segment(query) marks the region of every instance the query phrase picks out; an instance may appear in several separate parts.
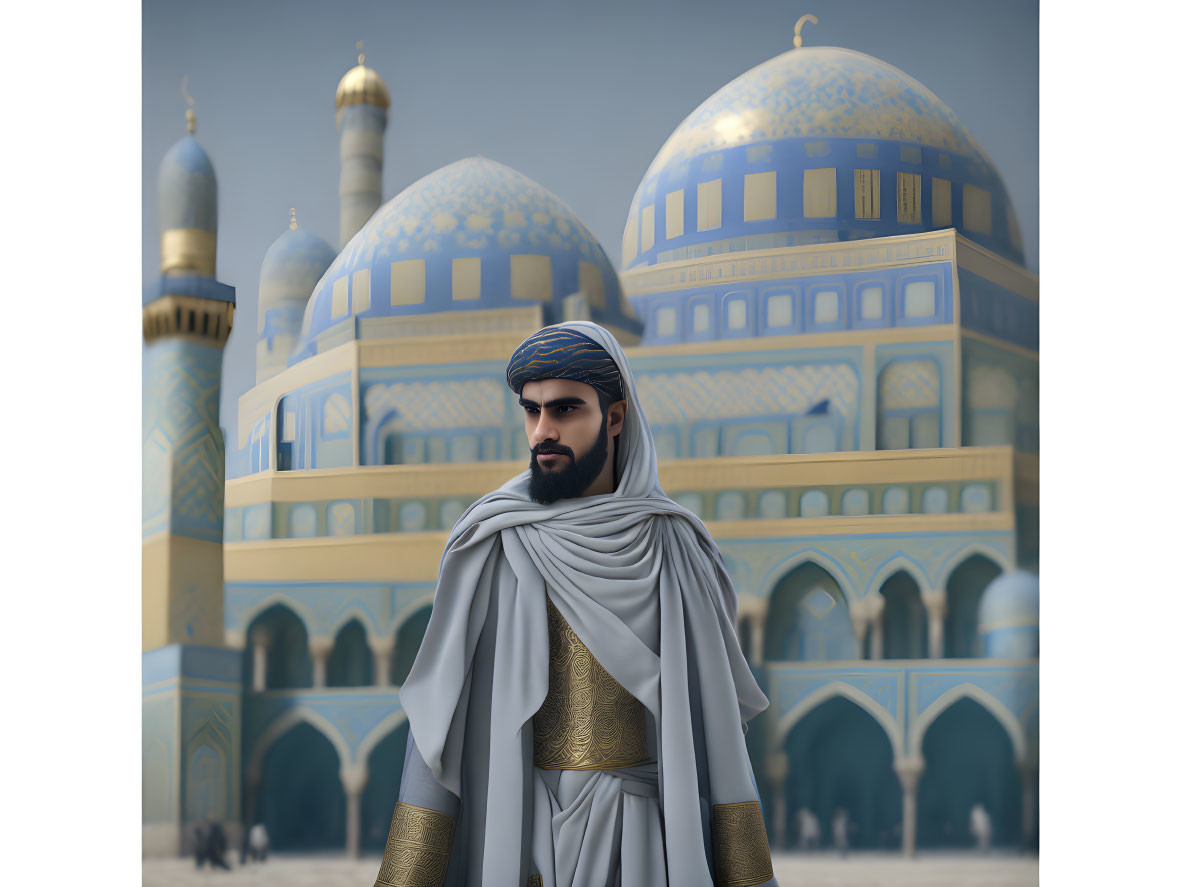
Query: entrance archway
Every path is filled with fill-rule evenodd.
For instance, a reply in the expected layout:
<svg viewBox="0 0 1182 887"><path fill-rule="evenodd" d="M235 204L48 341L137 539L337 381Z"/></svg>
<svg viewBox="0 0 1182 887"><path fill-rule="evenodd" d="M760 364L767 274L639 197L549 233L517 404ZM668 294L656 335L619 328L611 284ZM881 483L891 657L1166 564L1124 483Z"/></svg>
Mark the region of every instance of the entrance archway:
<svg viewBox="0 0 1182 887"><path fill-rule="evenodd" d="M398 799L410 726L405 723L391 731L373 749L368 760L368 780L361 800L362 818L361 851L381 852L385 845L395 805Z"/></svg>
<svg viewBox="0 0 1182 887"><path fill-rule="evenodd" d="M276 603L261 613L251 623L247 631L248 649L253 649L257 632L265 636L266 652L266 689L286 689L312 686L312 663L308 648L308 634L303 622L289 607ZM253 663L253 658L247 656L246 663Z"/></svg>
<svg viewBox="0 0 1182 887"><path fill-rule="evenodd" d="M982 554L973 554L958 566L949 577L947 584L947 610L944 627L945 657L950 658L963 658L982 657L983 647L977 632L980 600L985 589L1002 571L1000 566Z"/></svg>
<svg viewBox="0 0 1182 887"><path fill-rule="evenodd" d="M961 698L939 715L926 730L922 743L922 752L925 764L917 792L917 845L923 847L971 847L975 841L969 830L970 812L975 803L983 804L991 820L993 846L1017 846L1021 835L1021 781L1016 767L1013 744L1005 729L991 713L972 698Z"/></svg>
<svg viewBox="0 0 1182 887"><path fill-rule="evenodd" d="M427 606L417 611L402 624L397 633L394 648L392 682L394 686L401 686L410 671L426 630L431 614L431 607Z"/></svg>
<svg viewBox="0 0 1182 887"><path fill-rule="evenodd" d="M882 654L884 659L918 659L928 657L928 634L927 617L918 586L913 577L903 569L890 576L882 586L881 593L885 602L883 613L883 647Z"/></svg>
<svg viewBox="0 0 1182 887"><path fill-rule="evenodd" d="M340 781L340 759L331 742L311 724L301 722L281 736L268 750L263 763L258 815L265 824L272 847L276 850L308 851L345 848L346 799Z"/></svg>
<svg viewBox="0 0 1182 887"><path fill-rule="evenodd" d="M337 634L326 667L326 685L332 687L352 687L373 685L374 681L372 652L369 647L365 630L360 621L354 617Z"/></svg>
<svg viewBox="0 0 1182 887"><path fill-rule="evenodd" d="M771 594L764 640L764 661L852 660L858 658L857 641L847 603L837 582L829 572L812 562L806 562L786 574L776 585Z"/></svg>
<svg viewBox="0 0 1182 887"><path fill-rule="evenodd" d="M852 848L898 848L902 815L902 798L900 785L892 767L894 756L890 741L880 724L867 711L840 695L820 704L793 726L783 745L790 761L786 790L790 846L798 847L798 812L805 807L819 819L822 846L833 846L832 824L835 811L842 806L849 812L849 841Z"/></svg>

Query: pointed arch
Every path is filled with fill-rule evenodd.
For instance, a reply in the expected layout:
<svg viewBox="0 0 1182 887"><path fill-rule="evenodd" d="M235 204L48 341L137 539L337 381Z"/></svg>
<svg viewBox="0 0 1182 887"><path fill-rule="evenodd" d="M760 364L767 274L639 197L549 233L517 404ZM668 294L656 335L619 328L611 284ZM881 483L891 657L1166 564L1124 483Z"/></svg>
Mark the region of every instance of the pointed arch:
<svg viewBox="0 0 1182 887"><path fill-rule="evenodd" d="M771 594L780 581L798 567L807 562L811 562L831 575L845 599L846 607L851 607L858 599L852 582L843 565L830 555L813 546L795 553L774 564L766 573L760 591L760 597L766 600L770 599Z"/></svg>
<svg viewBox="0 0 1182 887"><path fill-rule="evenodd" d="M317 621L314 613L301 602L283 591L276 591L255 603L242 613L241 620L243 634L248 640L252 623L262 614L275 605L281 605L287 608L303 623L306 633L310 636L316 633L313 629Z"/></svg>
<svg viewBox="0 0 1182 887"><path fill-rule="evenodd" d="M968 698L978 703L994 716L1009 736L1013 745L1015 763L1020 766L1027 758L1027 745L1023 728L1013 713L993 695L976 685L966 682L949 689L923 710L911 726L908 746L911 755L918 759L921 755L923 738L930 725L945 711L961 699Z"/></svg>
<svg viewBox="0 0 1182 887"><path fill-rule="evenodd" d="M878 722L886 734L896 758L903 757L903 726L883 706L864 691L843 681L834 681L822 686L805 696L777 721L772 746L777 748L784 742L792 728L808 714L830 698L841 696L864 710Z"/></svg>
<svg viewBox="0 0 1182 887"><path fill-rule="evenodd" d="M336 637L340 630L352 620L356 619L361 625L365 631L367 641L371 641L380 634L376 626L376 619L369 609L354 601L333 617L325 634L330 637Z"/></svg>
<svg viewBox="0 0 1182 887"><path fill-rule="evenodd" d="M323 735L330 743L337 753L343 771L353 763L347 743L335 726L323 715L308 707L300 705L283 713L265 728L254 744L247 768L247 773L261 778L263 764L266 754L278 739L300 723L307 723Z"/></svg>
<svg viewBox="0 0 1182 887"><path fill-rule="evenodd" d="M907 573L916 582L922 597L930 592L932 585L925 569L918 561L900 549L892 555L889 559L874 571L867 585L866 595L881 594L882 586L897 572L902 571Z"/></svg>
<svg viewBox="0 0 1182 887"><path fill-rule="evenodd" d="M376 746L389 735L397 731L408 720L405 710L400 709L388 715L373 728L360 743L357 748L356 757L358 764L364 768L368 768L368 758Z"/></svg>
<svg viewBox="0 0 1182 887"><path fill-rule="evenodd" d="M991 561L1005 572L1016 569L1013 559L1005 552L999 548L978 543L972 543L959 549L944 560L935 572L935 582L934 587L942 590L947 588L947 584L951 576L958 568L975 555L979 555Z"/></svg>
<svg viewBox="0 0 1182 887"><path fill-rule="evenodd" d="M416 615L424 608L430 609L434 605L435 593L433 588L431 591L417 599L405 605L399 610L392 623L390 628L385 634L396 637L403 624Z"/></svg>

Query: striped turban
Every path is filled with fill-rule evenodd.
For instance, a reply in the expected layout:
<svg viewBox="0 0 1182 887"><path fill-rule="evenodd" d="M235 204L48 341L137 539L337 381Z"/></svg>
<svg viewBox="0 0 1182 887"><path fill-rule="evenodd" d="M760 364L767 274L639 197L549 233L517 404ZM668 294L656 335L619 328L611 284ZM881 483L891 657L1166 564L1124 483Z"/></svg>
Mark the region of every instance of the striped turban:
<svg viewBox="0 0 1182 887"><path fill-rule="evenodd" d="M607 351L590 337L566 327L554 326L544 328L528 338L516 349L505 370L508 386L519 396L526 383L544 379L569 379L591 385L613 402L624 399L620 369Z"/></svg>

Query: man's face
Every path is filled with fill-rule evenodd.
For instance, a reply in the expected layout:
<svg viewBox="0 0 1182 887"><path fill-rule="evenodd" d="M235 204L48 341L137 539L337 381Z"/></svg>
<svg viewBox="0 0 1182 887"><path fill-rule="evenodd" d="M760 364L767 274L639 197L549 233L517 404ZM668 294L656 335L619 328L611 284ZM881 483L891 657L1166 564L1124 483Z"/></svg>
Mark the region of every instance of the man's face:
<svg viewBox="0 0 1182 887"><path fill-rule="evenodd" d="M608 456L609 423L601 411L597 391L586 383L563 379L548 379L526 383L518 399L524 411L525 430L531 450L530 496L545 505L559 499L579 497L600 476ZM609 429L617 435L619 427Z"/></svg>

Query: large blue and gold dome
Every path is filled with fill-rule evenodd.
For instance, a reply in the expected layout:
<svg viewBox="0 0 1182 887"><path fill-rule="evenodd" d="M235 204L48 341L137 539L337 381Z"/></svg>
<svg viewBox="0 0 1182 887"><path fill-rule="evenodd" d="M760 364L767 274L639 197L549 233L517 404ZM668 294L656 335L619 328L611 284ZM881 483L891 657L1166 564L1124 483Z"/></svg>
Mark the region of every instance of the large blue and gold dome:
<svg viewBox="0 0 1182 887"><path fill-rule="evenodd" d="M1004 185L982 148L946 105L913 77L878 59L844 48L813 47L790 50L748 71L712 95L677 127L655 158L636 192L624 231L623 269L722 253L894 235L952 227L1004 257L1022 263L1021 238Z"/></svg>
<svg viewBox="0 0 1182 887"><path fill-rule="evenodd" d="M569 207L546 189L511 168L481 157L461 160L429 174L386 203L348 243L317 284L304 315L301 340L292 357L293 363L361 334L360 322L373 318L542 305L546 323L562 320L563 298L580 292L585 298L593 320L625 329L640 329L621 293L617 275L601 245Z"/></svg>

